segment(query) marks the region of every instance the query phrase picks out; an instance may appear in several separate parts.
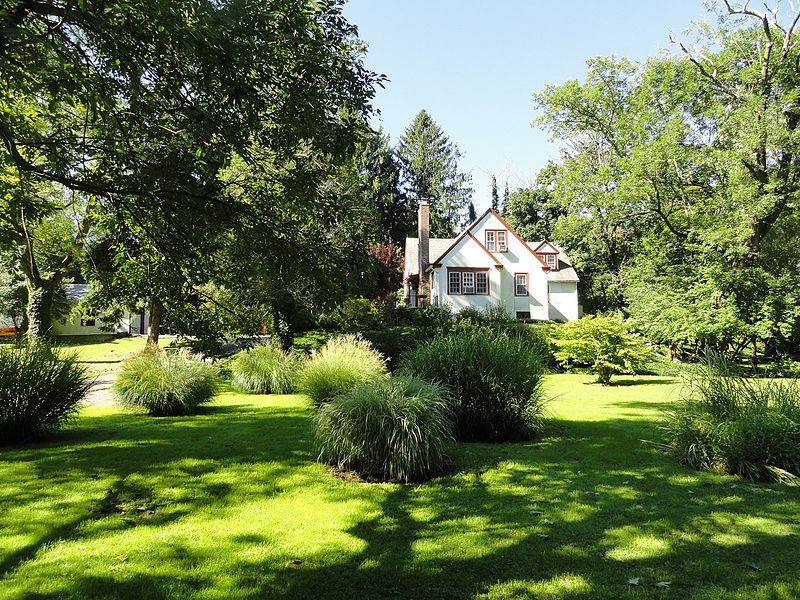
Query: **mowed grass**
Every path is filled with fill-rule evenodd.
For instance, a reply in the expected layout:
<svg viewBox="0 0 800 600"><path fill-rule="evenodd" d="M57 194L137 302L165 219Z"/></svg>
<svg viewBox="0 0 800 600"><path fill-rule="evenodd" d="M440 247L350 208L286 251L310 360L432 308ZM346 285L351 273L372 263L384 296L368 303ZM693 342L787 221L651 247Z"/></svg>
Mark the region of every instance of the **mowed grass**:
<svg viewBox="0 0 800 600"><path fill-rule="evenodd" d="M547 378L546 393L553 397L546 436L537 442L514 444L458 444L454 451L456 472L423 485L364 484L337 478L313 459L309 426L310 402L302 396L252 396L224 393L199 416L161 419L125 414L113 407L89 407L73 427L45 443L0 452L0 598L618 598L800 598L800 488L742 482L732 477L692 471L672 461L647 442L657 439L658 410L677 394L676 381L643 376L609 388L589 384L591 376L555 375ZM662 581L671 582L669 589L655 588Z"/></svg>
<svg viewBox="0 0 800 600"><path fill-rule="evenodd" d="M75 353L78 357L80 363L86 367L89 374L94 376L114 373L122 361L132 355L145 349L147 337L137 336L121 337L99 342L95 340L75 341L68 341L56 340L57 345L66 351ZM159 345L163 347L170 343L174 338L168 338L162 337L159 341Z"/></svg>

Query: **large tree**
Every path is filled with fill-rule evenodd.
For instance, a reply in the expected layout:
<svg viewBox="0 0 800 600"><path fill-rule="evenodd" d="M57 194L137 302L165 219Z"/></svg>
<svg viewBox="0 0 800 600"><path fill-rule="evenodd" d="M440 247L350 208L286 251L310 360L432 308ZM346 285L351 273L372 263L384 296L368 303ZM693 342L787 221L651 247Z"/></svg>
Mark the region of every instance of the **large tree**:
<svg viewBox="0 0 800 600"><path fill-rule="evenodd" d="M449 140L441 128L425 110L421 110L400 138L396 153L401 163L405 190L416 207L421 199L428 199L431 205L431 235L435 237L453 237L460 224L464 221L473 190L471 186L471 176L460 171L458 163L461 155L457 145Z"/></svg>
<svg viewBox="0 0 800 600"><path fill-rule="evenodd" d="M791 246L800 180L800 131L800 44L795 28L800 11L783 20L778 12L761 12L723 2L718 26L699 25L693 43L677 42L680 53L655 57L639 65L616 59L591 59L585 81L547 87L534 97L542 114L539 121L566 144L557 191L571 203L571 215L605 218L619 239L638 240L647 261L629 261L629 268L655 269L665 276L656 280L631 273L639 297L655 297L665 285L682 296L705 295L697 310L709 302L732 306L736 334L756 347L757 341L789 349L796 340L796 316L775 300L790 282L800 283L797 263L787 260L784 248ZM667 276L676 271L698 273L703 270L702 278ZM731 344L734 340L718 339L718 344Z"/></svg>
<svg viewBox="0 0 800 600"><path fill-rule="evenodd" d="M84 196L84 212L77 216L78 237L85 239L91 228L107 214L135 229L168 260L179 267L187 244L202 252L203 229L223 227L246 232L239 224L259 212L225 192L232 183L219 176L234 152L277 176L321 181L329 175L305 163L310 155L326 154L331 165L349 155L378 78L361 65L362 46L353 27L343 19L339 2L224 0L220 2L30 2L21 0L5 3L0 9L0 214L6 237L22 232L21 257L34 245L27 224L46 217L47 198L38 193L43 183L55 183ZM46 311L56 279L27 268L31 261L21 259L28 284L32 334L47 334ZM277 183L271 195L258 197L268 204L285 195ZM296 203L316 203L321 196L295 197ZM342 118L345 107L354 118Z"/></svg>

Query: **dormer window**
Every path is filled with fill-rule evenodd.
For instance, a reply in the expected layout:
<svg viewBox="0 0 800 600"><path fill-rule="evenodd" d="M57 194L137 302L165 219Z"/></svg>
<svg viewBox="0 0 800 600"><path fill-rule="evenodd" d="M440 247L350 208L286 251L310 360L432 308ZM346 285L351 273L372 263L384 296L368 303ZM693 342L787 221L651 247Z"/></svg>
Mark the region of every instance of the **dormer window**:
<svg viewBox="0 0 800 600"><path fill-rule="evenodd" d="M546 264L553 270L557 270L557 256L553 254L548 254L546 255L545 256Z"/></svg>
<svg viewBox="0 0 800 600"><path fill-rule="evenodd" d="M507 244L507 230L486 230L486 249L490 252L507 252L508 249Z"/></svg>

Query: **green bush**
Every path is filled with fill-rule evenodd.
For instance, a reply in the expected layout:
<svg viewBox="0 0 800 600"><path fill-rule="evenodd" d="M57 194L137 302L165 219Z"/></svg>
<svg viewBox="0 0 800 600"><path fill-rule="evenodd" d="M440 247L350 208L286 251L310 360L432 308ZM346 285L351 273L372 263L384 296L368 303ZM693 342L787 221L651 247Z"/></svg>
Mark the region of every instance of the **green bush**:
<svg viewBox="0 0 800 600"><path fill-rule="evenodd" d="M364 298L347 298L333 312L332 319L334 326L338 329L344 331L360 331L377 326L381 320L382 312L382 308L380 304Z"/></svg>
<svg viewBox="0 0 800 600"><path fill-rule="evenodd" d="M342 470L353 471L367 477L388 481L408 482L425 480L443 472L449 463L445 448L452 439L452 417L450 405L446 400L446 391L442 386L407 377L399 376L373 380L345 392L321 407L314 418L314 434L320 461Z"/></svg>
<svg viewBox="0 0 800 600"><path fill-rule="evenodd" d="M518 337L511 337L488 328L471 326L461 327L448 335L441 335L403 356L401 370L405 373L444 384L450 391L456 419L456 432L459 439L466 441L495 441L528 439L541 430L543 409L542 388L544 370L544 358L541 353Z"/></svg>
<svg viewBox="0 0 800 600"><path fill-rule="evenodd" d="M79 403L89 391L90 383L83 367L79 365L74 355L67 355L39 344L32 347L7 346L0 348L0 444L30 440L59 429L79 410Z"/></svg>
<svg viewBox="0 0 800 600"><path fill-rule="evenodd" d="M310 354L314 351L321 349L328 341L331 337L335 337L337 334L330 331L317 329L306 331L295 335L291 349L294 351Z"/></svg>
<svg viewBox="0 0 800 600"><path fill-rule="evenodd" d="M727 472L750 479L779 480L793 479L800 475L800 385L797 381L759 380L743 378L720 354L709 351L706 355L706 363L689 381L686 393L666 414L662 425L667 449L682 462L699 469Z"/></svg>
<svg viewBox="0 0 800 600"><path fill-rule="evenodd" d="M565 323L551 330L551 341L556 346L555 358L563 367L590 367L598 376L598 382L604 385L608 385L613 374L622 373L634 373L643 368L654 354L642 338L629 333L627 325L615 316L593 316L589 315L575 321Z"/></svg>
<svg viewBox="0 0 800 600"><path fill-rule="evenodd" d="M396 325L375 329L367 330L362 333L363 337L372 344L374 348L386 358L389 369L393 371L398 367L400 355L411 350L421 343L430 339L435 335L435 331L425 327L405 325Z"/></svg>
<svg viewBox="0 0 800 600"><path fill-rule="evenodd" d="M195 413L200 405L209 402L217 392L218 376L215 368L185 351L177 352L166 352L162 350L152 349L143 352L123 362L112 387L113 393L121 404L130 408L145 408L151 416L175 416Z"/></svg>
<svg viewBox="0 0 800 600"><path fill-rule="evenodd" d="M265 394L282 394L291 393L294 389L294 380L301 365L301 359L297 354L284 352L272 345L261 345L237 354L231 364L232 380L234 388L244 393Z"/></svg>
<svg viewBox="0 0 800 600"><path fill-rule="evenodd" d="M309 396L314 404L319 405L352 388L377 378L385 377L387 372L384 358L363 338L353 335L347 335L330 339L321 349L312 353L299 372L296 385L299 391Z"/></svg>

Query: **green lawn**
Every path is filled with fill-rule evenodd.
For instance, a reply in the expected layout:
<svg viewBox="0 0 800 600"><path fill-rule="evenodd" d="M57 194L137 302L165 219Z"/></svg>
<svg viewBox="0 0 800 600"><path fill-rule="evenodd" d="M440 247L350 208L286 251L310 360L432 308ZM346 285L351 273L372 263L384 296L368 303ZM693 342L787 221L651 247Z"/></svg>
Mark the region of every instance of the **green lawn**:
<svg viewBox="0 0 800 600"><path fill-rule="evenodd" d="M115 372L120 363L131 355L144 349L146 344L146 338L139 336L121 337L99 342L92 340L59 342L59 346L70 352L77 354L79 361L85 366L91 375L109 374ZM165 346L171 342L172 338L161 337L158 345Z"/></svg>
<svg viewBox="0 0 800 600"><path fill-rule="evenodd" d="M48 443L0 452L0 598L463 598L800 598L800 488L749 484L730 477L695 472L682 467L642 440L656 439L658 410L675 396L678 387L673 380L641 377L607 389L588 384L589 376L557 375L548 378L552 417L547 437L531 444L461 444L455 449L456 473L421 486L362 484L338 479L314 461L310 446L308 402L300 396L247 396L225 393L199 417L153 419L103 407L87 409L76 424ZM671 581L671 589L656 589L658 581ZM627 582L639 577L638 588Z"/></svg>

